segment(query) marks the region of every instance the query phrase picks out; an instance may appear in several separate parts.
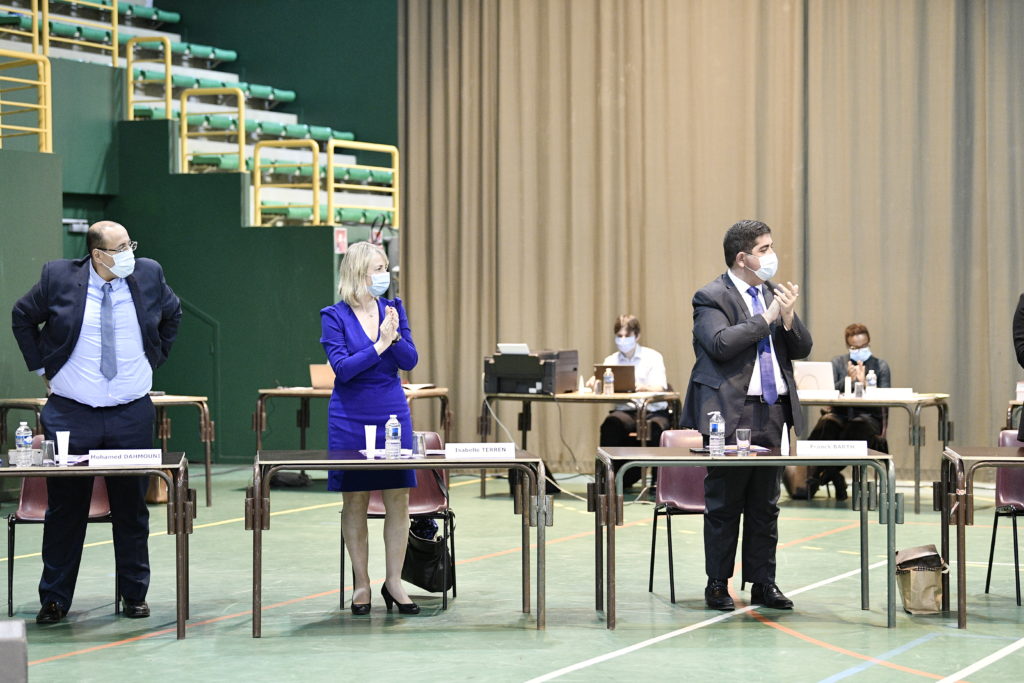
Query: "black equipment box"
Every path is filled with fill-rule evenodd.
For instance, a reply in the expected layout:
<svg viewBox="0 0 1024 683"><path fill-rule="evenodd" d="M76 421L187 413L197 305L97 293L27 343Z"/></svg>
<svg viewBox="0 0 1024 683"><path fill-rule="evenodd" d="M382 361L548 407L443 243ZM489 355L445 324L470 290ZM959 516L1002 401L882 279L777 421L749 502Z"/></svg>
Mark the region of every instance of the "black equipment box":
<svg viewBox="0 0 1024 683"><path fill-rule="evenodd" d="M558 351L540 351L528 354L506 354L498 353L484 358L484 392L488 394L497 393L513 393L556 394L576 391L578 379L578 350L560 350Z"/></svg>

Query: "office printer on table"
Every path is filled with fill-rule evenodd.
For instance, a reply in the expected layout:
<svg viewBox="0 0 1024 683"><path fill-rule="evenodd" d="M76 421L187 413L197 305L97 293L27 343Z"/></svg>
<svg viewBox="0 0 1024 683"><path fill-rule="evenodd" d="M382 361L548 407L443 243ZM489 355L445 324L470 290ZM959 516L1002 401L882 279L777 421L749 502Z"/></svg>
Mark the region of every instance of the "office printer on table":
<svg viewBox="0 0 1024 683"><path fill-rule="evenodd" d="M508 354L498 353L484 358L484 392L488 394L499 393L530 394L554 394L572 392L577 389L578 365L578 350L560 350L558 351L539 351L527 354Z"/></svg>

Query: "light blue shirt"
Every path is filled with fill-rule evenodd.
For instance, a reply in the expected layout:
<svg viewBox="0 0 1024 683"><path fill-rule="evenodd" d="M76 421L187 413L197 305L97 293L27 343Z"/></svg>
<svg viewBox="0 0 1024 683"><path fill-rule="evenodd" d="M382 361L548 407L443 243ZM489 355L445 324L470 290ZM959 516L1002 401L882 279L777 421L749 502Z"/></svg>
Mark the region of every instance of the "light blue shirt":
<svg viewBox="0 0 1024 683"><path fill-rule="evenodd" d="M127 403L146 395L152 387L152 369L145 355L141 337L141 331L129 286L123 278L114 278L111 282L112 287L111 296L116 343L117 375L108 381L100 371L101 342L100 319L103 280L89 262L90 272L82 328L77 342L68 360L50 382L52 393L95 407L104 407Z"/></svg>
<svg viewBox="0 0 1024 683"><path fill-rule="evenodd" d="M667 388L667 376L662 354L651 348L637 344L631 358L618 351L606 357L603 364L608 365L635 365L634 376L637 385L660 386L663 390ZM667 402L655 402L649 404L647 409L649 413L666 410L668 406ZM629 404L617 404L615 409L627 411L637 407Z"/></svg>

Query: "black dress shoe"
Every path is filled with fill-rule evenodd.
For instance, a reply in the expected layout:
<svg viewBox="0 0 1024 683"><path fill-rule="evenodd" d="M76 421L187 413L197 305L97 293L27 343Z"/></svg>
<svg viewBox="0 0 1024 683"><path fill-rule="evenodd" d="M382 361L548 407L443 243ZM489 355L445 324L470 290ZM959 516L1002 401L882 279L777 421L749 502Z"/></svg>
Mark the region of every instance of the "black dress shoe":
<svg viewBox="0 0 1024 683"><path fill-rule="evenodd" d="M370 603L356 603L352 602L350 605L351 612L353 615L360 616L368 615L370 613L371 605Z"/></svg>
<svg viewBox="0 0 1024 683"><path fill-rule="evenodd" d="M751 594L751 604L760 604L770 608L779 609L793 609L793 602L784 595L775 583L770 583L762 584L756 583L752 585Z"/></svg>
<svg viewBox="0 0 1024 683"><path fill-rule="evenodd" d="M398 611L402 614L420 614L420 608L415 602L405 603L401 603L394 599L386 585L383 585L381 592L387 609L390 613L393 605L398 606Z"/></svg>
<svg viewBox="0 0 1024 683"><path fill-rule="evenodd" d="M705 591L705 600L708 608L723 611L731 611L735 609L733 598L729 595L727 581L720 579L709 579Z"/></svg>
<svg viewBox="0 0 1024 683"><path fill-rule="evenodd" d="M150 609L146 601L142 600L136 601L125 598L123 601L123 615L128 618L146 618L150 616Z"/></svg>
<svg viewBox="0 0 1024 683"><path fill-rule="evenodd" d="M60 606L56 601L49 601L42 606L36 617L36 623L43 625L57 624L66 616L67 611Z"/></svg>

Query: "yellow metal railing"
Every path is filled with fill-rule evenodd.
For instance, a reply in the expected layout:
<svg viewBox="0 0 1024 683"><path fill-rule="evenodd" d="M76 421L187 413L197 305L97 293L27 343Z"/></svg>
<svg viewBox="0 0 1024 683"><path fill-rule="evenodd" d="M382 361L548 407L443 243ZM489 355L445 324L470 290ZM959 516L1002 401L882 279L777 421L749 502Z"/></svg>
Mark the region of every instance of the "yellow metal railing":
<svg viewBox="0 0 1024 683"><path fill-rule="evenodd" d="M134 36L126 43L126 71L128 75L127 94L127 120L135 120L134 105L160 102L164 104L165 116L153 118L172 118L171 104L172 100L171 73L171 42L166 36ZM148 64L157 63L163 65L163 76L159 78L149 78L136 80L134 69L140 64ZM135 83L142 85L153 83L162 83L164 90L164 98L139 97L135 95ZM162 47L162 56L158 58L140 59L134 56L136 46L146 43L159 43Z"/></svg>
<svg viewBox="0 0 1024 683"><path fill-rule="evenodd" d="M50 63L46 57L19 52L0 50L0 148L4 139L23 136L38 135L38 152L49 153L53 152L52 128L52 108ZM36 112L37 126L17 125L5 122L12 116L28 114ZM35 79L4 74L6 70L35 66L37 75ZM10 93L30 90L36 90L35 102L7 99ZM10 105L12 109L3 109Z"/></svg>
<svg viewBox="0 0 1024 683"><path fill-rule="evenodd" d="M262 191L266 188L279 188L308 189L311 193L311 202L307 204L289 202L280 208L287 209L311 209L311 223L316 226L322 223L320 213L320 152L318 143L310 138L301 140L272 140L256 142L253 161L254 218L256 225L264 225L264 208L262 200ZM262 153L269 148L305 148L311 151L310 163L288 162L263 163ZM299 175L302 168L310 168L310 177L308 182L265 182L263 178L264 172L272 174L289 168ZM329 218L327 222L334 222Z"/></svg>
<svg viewBox="0 0 1024 683"><path fill-rule="evenodd" d="M39 35L39 25L38 0L31 0L31 6L26 8L12 7L7 7L4 11L11 15L16 15L20 17L29 17L31 20L31 30L21 29L20 25L8 26L0 25L0 35L4 34L8 34L30 39L32 43L32 54L38 53L40 44Z"/></svg>
<svg viewBox="0 0 1024 683"><path fill-rule="evenodd" d="M241 89L233 87L223 87L219 88L187 88L180 93L180 173L190 173L189 159L193 156L209 152L189 152L188 141L195 138L226 137L237 136L237 152L228 153L238 155L238 171L245 172L245 143L246 139L245 126L245 97ZM200 96L228 95L236 97L237 105L236 111L209 111L203 112L189 111L189 97ZM189 116L214 114L219 115L232 115L236 116L236 130L220 130L190 131Z"/></svg>
<svg viewBox="0 0 1024 683"><path fill-rule="evenodd" d="M107 13L110 17L108 21L89 20L67 15L59 14L59 23L81 27L93 28L110 32L110 44L82 38L80 28L76 33L76 37L71 37L51 34L50 23L49 2L45 0L41 3L42 21L42 46L44 55L48 55L51 42L66 45L87 47L111 53L113 66L117 68L119 60L119 47L118 32L119 20L117 0L111 0L110 4L106 5L94 0L76 0L75 5L92 8L102 13Z"/></svg>
<svg viewBox="0 0 1024 683"><path fill-rule="evenodd" d="M362 204L336 203L335 192L339 190L350 190L360 192L370 192L383 193L392 195L392 206L389 210L392 214L391 227L397 231L400 227L400 198L401 194L400 177L400 157L398 148L392 145L354 141L330 140L327 145L327 176L326 181L328 196L328 215L333 222L336 208L348 208L377 211L386 210L381 207ZM390 171L392 178L391 186L352 184L336 180L336 168L364 169L370 171ZM339 149L382 153L390 155L391 167L372 166L356 164L340 164L335 159L335 152Z"/></svg>

